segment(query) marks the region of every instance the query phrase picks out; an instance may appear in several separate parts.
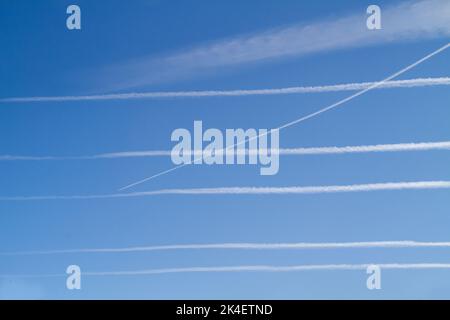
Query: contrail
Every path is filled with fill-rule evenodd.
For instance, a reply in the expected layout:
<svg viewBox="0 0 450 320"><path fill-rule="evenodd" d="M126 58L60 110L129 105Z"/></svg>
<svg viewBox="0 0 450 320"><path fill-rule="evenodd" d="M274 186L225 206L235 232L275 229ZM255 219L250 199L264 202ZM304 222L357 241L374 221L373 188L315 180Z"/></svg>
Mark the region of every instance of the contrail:
<svg viewBox="0 0 450 320"><path fill-rule="evenodd" d="M123 271L81 272L82 276L130 276L151 275L177 273L221 273L244 272L289 272L312 271L340 271L367 270L368 267L377 266L381 269L388 270L413 270L436 269L450 269L450 263L411 263L407 264L397 263L383 263L381 264L372 263L368 264L333 264L278 266L268 265L251 265L229 266L205 267L166 268L141 270ZM67 277L67 274L59 273L55 274L23 274L21 275L7 274L0 275L0 278L39 278L62 277Z"/></svg>
<svg viewBox="0 0 450 320"><path fill-rule="evenodd" d="M111 248L94 248L74 249L35 251L9 252L0 253L0 256L40 255L66 254L87 253L121 253L140 252L163 251L192 250L285 250L320 249L373 248L446 248L450 247L450 242L422 242L405 240L403 241L382 241L360 242L342 242L320 243L309 243L305 242L293 243L223 243L201 244L183 244L167 245L145 246L133 247Z"/></svg>
<svg viewBox="0 0 450 320"><path fill-rule="evenodd" d="M284 148L278 150L279 155L311 155L334 154L361 153L395 152L416 151L450 150L450 141L443 141L441 142L402 143L396 144L388 144L370 145L352 146L336 147L338 146L326 147L290 148ZM147 151L131 151L99 154L84 156L59 157L53 156L26 156L0 155L0 161L39 161L62 160L85 160L108 159L128 158L151 157L163 157L171 156L171 150L151 150ZM249 150L237 149L234 154L242 154L251 155L263 152L262 150ZM186 155L201 156L204 151L194 151L192 152L186 151ZM216 155L221 155L224 150L216 151Z"/></svg>
<svg viewBox="0 0 450 320"><path fill-rule="evenodd" d="M137 275L164 274L167 273L171 273L222 272L284 272L307 271L332 270L365 270L370 266L376 265L382 269L450 269L450 264L430 263L404 264L393 263L389 264L337 264L315 265L278 266L273 266L263 265L211 267L170 268L132 271L93 272L85 273L85 275L96 276L114 276Z"/></svg>
<svg viewBox="0 0 450 320"><path fill-rule="evenodd" d="M253 195L276 194L313 194L336 193L361 192L388 190L409 190L432 189L446 189L450 188L450 181L421 181L417 182L395 182L367 184L342 185L320 186L304 186L282 187L230 187L208 188L163 189L150 191L127 193L104 194L92 195L76 195L60 196L56 195L46 196L14 196L0 197L0 201L31 201L54 200L82 200L105 199L140 197L164 195Z"/></svg>
<svg viewBox="0 0 450 320"><path fill-rule="evenodd" d="M129 93L71 96L47 96L25 97L13 97L0 99L0 103L39 102L93 101L112 100L147 99L164 98L190 98L213 97L269 95L301 94L352 91L362 90L374 86L377 82L364 82L360 83L353 83L318 86L302 86L281 88L242 90L217 90L195 91L156 92ZM377 87L377 89L406 88L440 86L446 86L450 85L450 77L440 77L438 78L420 78L405 80L388 81Z"/></svg>
<svg viewBox="0 0 450 320"><path fill-rule="evenodd" d="M317 111L284 124L275 129L279 131L286 128L293 126L318 116L324 113L341 106L350 101L360 96L381 86L385 83L390 81L430 59L436 55L444 51L450 47L450 41L447 44L429 54L404 68L392 74L386 78L366 88L351 95L332 104L322 108ZM127 185L118 190L122 191L138 185L158 177L179 169L187 165L186 163L179 165L163 171L135 182ZM225 148L225 150L233 149L237 146L244 144L251 141L268 135L269 131L264 134L260 134L251 138ZM197 159L194 159L194 164L195 162Z"/></svg>

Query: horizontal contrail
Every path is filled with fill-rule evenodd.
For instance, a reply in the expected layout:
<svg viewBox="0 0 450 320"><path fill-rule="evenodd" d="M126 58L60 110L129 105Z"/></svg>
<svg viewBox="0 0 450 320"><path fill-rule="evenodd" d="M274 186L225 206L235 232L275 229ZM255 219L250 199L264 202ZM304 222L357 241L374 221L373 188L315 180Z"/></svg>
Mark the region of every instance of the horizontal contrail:
<svg viewBox="0 0 450 320"><path fill-rule="evenodd" d="M84 275L97 276L114 276L137 275L147 275L156 274L175 273L218 272L284 272L307 271L332 270L365 270L370 266L376 265L382 269L450 269L450 264L430 263L404 264L392 263L390 264L337 264L315 265L276 266L262 265L236 266L212 267L201 267L179 268L151 269L147 270L129 271L96 272L83 273Z"/></svg>
<svg viewBox="0 0 450 320"><path fill-rule="evenodd" d="M450 188L450 181L420 181L418 182L395 182L367 184L342 185L320 186L304 186L282 187L229 187L207 188L164 189L140 192L107 194L87 195L73 195L61 196L57 195L43 196L6 196L0 197L0 201L31 201L54 200L82 200L105 199L140 197L164 195L244 195L248 194L253 195L276 194L313 194L336 193L361 192L388 190L409 190L432 189L446 189Z"/></svg>
<svg viewBox="0 0 450 320"><path fill-rule="evenodd" d="M450 150L450 141L444 141L440 142L432 142L410 143L388 144L352 146L336 147L338 146L326 147L290 148L278 149L279 155L310 155L333 154L360 153L385 152L423 151L438 150ZM149 151L134 151L107 153L84 156L71 156L67 157L47 156L28 156L0 155L0 161L38 161L61 160L85 160L108 159L126 158L149 157L163 157L171 156L171 150L151 150ZM242 154L251 155L263 152L263 150L253 150L237 149L234 154ZM185 154L192 156L201 156L204 151L186 151ZM220 156L227 150L217 150L216 155Z"/></svg>
<svg viewBox="0 0 450 320"><path fill-rule="evenodd" d="M210 97L233 96L270 95L299 94L350 91L356 91L366 89L375 85L378 82L363 82L361 83L354 83L331 85L317 86L295 87L268 89L240 90L218 90L196 91L155 92L132 93L110 94L93 95L71 96L48 96L26 97L16 97L0 99L0 102L54 102L77 101L117 100L141 99L164 98ZM389 81L377 86L377 89L400 88L426 87L433 86L446 86L450 85L450 77L440 77L438 78L421 78L405 80L397 80Z"/></svg>
<svg viewBox="0 0 450 320"><path fill-rule="evenodd" d="M35 251L9 252L0 253L0 256L38 255L68 254L81 253L123 253L138 252L161 251L190 250L221 250L225 249L238 250L279 250L302 249L335 249L358 248L443 248L450 247L450 242L423 242L404 240L406 241L382 241L360 242L342 242L320 243L309 243L305 242L295 243L223 243L201 244L183 244L167 245L145 246L133 247L111 248L95 248L73 249L57 250Z"/></svg>
<svg viewBox="0 0 450 320"><path fill-rule="evenodd" d="M167 268L126 271L81 272L82 276L129 276L150 275L176 273L220 273L243 272L289 272L312 271L366 270L369 266L377 266L381 269L404 270L439 269L450 269L450 263L411 263L407 264L397 263L385 263L381 264L372 263L368 264L333 264L311 265L278 266L266 265L252 265L230 266L204 267ZM59 277L67 277L67 274L60 273L56 274L42 274L40 275L26 274L21 275L7 274L0 275L0 278L36 278Z"/></svg>

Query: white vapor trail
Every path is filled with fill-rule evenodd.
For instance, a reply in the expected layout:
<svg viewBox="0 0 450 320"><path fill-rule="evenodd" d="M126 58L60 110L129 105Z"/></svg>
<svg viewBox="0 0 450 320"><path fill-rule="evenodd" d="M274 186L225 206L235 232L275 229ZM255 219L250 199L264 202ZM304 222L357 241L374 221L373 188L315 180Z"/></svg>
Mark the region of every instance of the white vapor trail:
<svg viewBox="0 0 450 320"><path fill-rule="evenodd" d="M289 272L312 271L340 271L365 270L371 266L377 266L381 269L388 270L413 270L436 269L450 269L450 263L410 263L406 264L398 263L383 263L381 264L372 263L368 264L333 264L311 265L274 266L272 265L251 265L229 266L205 267L166 268L156 269L137 270L127 271L111 271L89 272L83 272L82 276L130 276L151 275L177 273L210 273L253 272ZM0 275L0 278L36 278L59 277L67 277L67 274L32 274L22 275L6 274Z"/></svg>
<svg viewBox="0 0 450 320"><path fill-rule="evenodd" d="M279 155L311 155L334 154L361 153L395 152L416 151L450 150L450 141L443 141L441 142L402 143L396 144L388 144L370 145L352 146L336 147L338 146L326 147L285 148L278 150ZM131 151L99 154L95 155L63 157L49 156L26 156L0 155L0 161L17 161L21 160L26 161L68 160L85 160L108 159L126 158L147 157L154 157L171 156L171 150L152 150L148 151ZM252 149L248 150L238 149L234 153L250 155L261 153L263 150L256 150ZM204 153L201 151L194 151L192 152L186 151L186 155L200 156ZM221 150L215 153L220 156L225 151Z"/></svg>
<svg viewBox="0 0 450 320"><path fill-rule="evenodd" d="M338 92L345 91L356 91L365 89L373 86L377 82L363 82L361 83L354 83L330 85L318 86L294 87L267 89L241 90L219 90L197 91L156 92L131 93L109 94L74 96L49 96L27 97L17 97L0 99L0 103L27 102L54 102L77 101L121 100L138 99L167 98L194 97L198 98L203 97L238 96L265 95L301 94L310 93ZM376 88L378 89L401 88L423 87L438 86L446 86L450 85L450 77L441 77L439 78L421 78L405 80L395 80L386 82Z"/></svg>
<svg viewBox="0 0 450 320"><path fill-rule="evenodd" d="M283 124L274 130L280 131L321 115L322 114L337 108L373 90L405 73L446 50L450 47L450 41L448 43L425 56L411 64L366 88L338 101L306 115ZM148 181L167 174L184 167L188 164L185 163L160 172L132 183L120 188L119 191L122 191L131 188ZM264 134L261 134L233 145L227 147L225 150L233 149L238 146L267 135L268 131ZM195 162L197 159L194 159L194 164Z"/></svg>
<svg viewBox="0 0 450 320"><path fill-rule="evenodd" d="M284 272L307 271L332 270L365 270L370 266L376 265L382 269L450 269L450 264L430 263L402 264L396 263L392 263L388 264L337 264L315 265L276 266L262 265L234 266L212 267L199 267L177 268L151 269L147 270L129 271L96 272L85 273L85 275L96 276L114 276L137 275L147 275L156 274L175 273L218 272Z"/></svg>
<svg viewBox="0 0 450 320"><path fill-rule="evenodd" d="M44 196L7 196L0 197L0 201L25 201L60 200L78 200L109 199L166 195L243 195L248 194L252 195L275 194L314 194L337 193L362 192L388 190L409 190L432 189L450 189L450 181L420 181L418 182L395 182L367 184L341 185L319 186L304 186L282 187L229 187L207 188L164 189L139 192L91 195L76 195L60 196L56 195Z"/></svg>
<svg viewBox="0 0 450 320"><path fill-rule="evenodd" d="M326 249L367 248L446 248L450 247L450 242L421 242L415 241L404 240L400 241L381 241L359 242L341 242L319 243L309 243L305 242L293 243L227 243L193 244L160 245L150 246L127 247L117 248L94 248L72 249L37 251L7 252L0 253L0 256L37 255L67 254L82 253L122 253L139 252L162 251L189 250L221 250L225 249L236 250L277 250Z"/></svg>

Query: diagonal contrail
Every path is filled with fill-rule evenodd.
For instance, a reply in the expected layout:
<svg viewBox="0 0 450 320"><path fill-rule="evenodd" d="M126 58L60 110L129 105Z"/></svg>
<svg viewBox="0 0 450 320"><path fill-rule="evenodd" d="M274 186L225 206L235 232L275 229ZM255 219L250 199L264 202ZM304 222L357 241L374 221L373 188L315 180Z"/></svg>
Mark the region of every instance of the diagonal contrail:
<svg viewBox="0 0 450 320"><path fill-rule="evenodd" d="M317 111L284 124L273 130L281 130L292 126L318 116L326 112L336 108L368 92L381 86L387 82L392 80L442 52L450 47L450 42L429 54L406 67L382 80L373 84L366 88L352 95ZM160 176L164 175L188 165L187 163L184 163L161 172L127 185L119 189L120 192ZM224 149L227 150L232 150L237 146L244 145L248 142L268 135L269 131L266 132L240 142ZM194 164L196 160L200 160L201 158L194 159Z"/></svg>
<svg viewBox="0 0 450 320"><path fill-rule="evenodd" d="M25 97L18 97L4 98L0 99L0 103L52 102L87 101L118 100L144 99L167 98L190 98L213 97L270 95L300 94L350 91L354 91L366 89L376 84L376 82L362 82L358 83L353 83L329 85L317 86L302 86L281 88L261 89L246 90L242 89L236 90L214 90L192 91L153 92L110 94L92 95L70 96L47 96ZM387 81L376 88L380 89L401 88L427 87L434 86L446 86L450 85L450 77L440 77L438 78L420 78L404 80Z"/></svg>
<svg viewBox="0 0 450 320"><path fill-rule="evenodd" d="M365 184L343 185L317 186L302 186L280 187L230 187L208 188L163 189L150 191L127 193L104 194L92 195L74 195L60 196L56 195L44 196L7 196L0 197L0 201L33 201L56 200L81 200L110 199L167 195L254 195L277 194L317 194L358 192L404 190L441 189L450 189L450 181L420 181L418 182L396 182Z"/></svg>
<svg viewBox="0 0 450 320"><path fill-rule="evenodd" d="M164 251L191 250L281 250L336 249L350 249L385 248L450 248L450 242L424 242L404 240L400 241L378 241L356 242L337 242L311 243L307 242L289 243L220 243L198 244L183 244L165 245L143 246L112 248L94 248L72 249L50 250L33 251L11 252L1 252L0 256L42 255L65 254L92 253L124 253L141 252Z"/></svg>
<svg viewBox="0 0 450 320"><path fill-rule="evenodd" d="M450 150L450 141L443 141L439 142L431 142L409 143L350 146L339 147L335 146L329 147L284 148L278 149L277 152L280 155L314 155L331 154L364 153L398 152L415 151ZM128 151L82 156L28 156L0 155L0 161L43 161L80 160L113 159L128 158L151 157L164 157L171 156L171 150L149 150L145 151ZM234 154L254 155L263 152L263 150L249 150L237 149ZM190 156L198 156L202 155L203 151L195 151L191 152L187 151L184 153ZM221 157L221 151L217 151L216 155Z"/></svg>

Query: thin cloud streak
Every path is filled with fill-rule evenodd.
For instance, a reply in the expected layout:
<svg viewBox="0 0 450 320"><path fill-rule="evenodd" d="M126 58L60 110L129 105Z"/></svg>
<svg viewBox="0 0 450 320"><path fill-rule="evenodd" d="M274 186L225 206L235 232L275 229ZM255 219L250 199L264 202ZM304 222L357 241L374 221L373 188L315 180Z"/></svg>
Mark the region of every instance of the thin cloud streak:
<svg viewBox="0 0 450 320"><path fill-rule="evenodd" d="M390 6L382 6L382 30L367 30L366 21L365 6L361 6L357 13L334 18L324 19L268 29L240 35L203 44L188 48L182 48L177 52L155 56L145 56L123 63L116 64L99 76L102 82L109 79L111 88L121 89L189 78L210 73L220 74L222 70L229 70L233 67L278 61L285 59L294 58L323 53L388 44L440 38L447 38L450 34L450 27L448 20L450 13L450 2L446 0L418 0L401 2Z"/></svg>
<svg viewBox="0 0 450 320"><path fill-rule="evenodd" d="M424 242L405 240L400 241L379 241L357 242L345 242L313 243L304 242L294 243L227 243L193 244L160 245L150 246L142 246L115 248L95 248L73 249L49 250L33 251L11 252L6 252L0 253L0 256L40 255L66 254L99 253L124 253L141 252L164 251L191 250L286 250L331 249L349 249L388 248L446 248L450 247L450 242Z"/></svg>
<svg viewBox="0 0 450 320"><path fill-rule="evenodd" d="M55 96L17 97L0 99L0 103L48 102L90 101L117 100L144 99L167 98L190 98L213 97L249 96L262 95L275 95L296 94L319 93L334 92L357 91L373 86L377 82L363 82L359 83L353 83L318 86L305 86L267 89L239 90L218 90L196 91L155 92L129 93L95 95L73 96ZM442 77L438 78L420 78L404 80L397 80L386 82L376 88L378 89L407 88L441 86L446 86L450 85L450 77Z"/></svg>
<svg viewBox="0 0 450 320"><path fill-rule="evenodd" d="M60 196L56 195L44 196L14 196L0 197L0 201L34 201L57 200L84 200L107 199L142 197L146 197L164 195L241 195L290 194L318 194L337 193L360 192L378 191L409 190L446 189L450 189L450 181L421 181L417 182L396 182L365 184L343 185L319 186L304 186L282 187L230 187L208 188L163 189L150 191L126 193L121 193L97 195L76 195Z"/></svg>
<svg viewBox="0 0 450 320"><path fill-rule="evenodd" d="M376 265L382 269L446 269L450 269L450 264L436 263L423 263L409 264L391 263L389 264L337 264L315 265L278 266L259 265L241 266L208 267L173 268L156 269L133 271L92 272L84 273L84 275L95 276L115 276L138 275L164 274L169 273L184 273L227 272L281 272L316 271L325 270L323 271L342 270L365 270L370 266Z"/></svg>
<svg viewBox="0 0 450 320"><path fill-rule="evenodd" d="M369 264L333 264L311 265L274 266L272 265L251 265L229 266L205 267L166 268L141 270L121 271L110 271L88 272L83 272L82 276L134 276L151 275L177 273L221 273L244 272L289 272L312 271L349 271L366 270L371 266L377 266L381 269L386 270L419 270L442 269L450 269L450 263L410 263L406 264L398 263L371 263ZM7 274L0 275L0 278L42 278L67 277L67 274L25 274L21 275Z"/></svg>
<svg viewBox="0 0 450 320"><path fill-rule="evenodd" d="M278 150L279 155L315 155L338 154L367 153L398 152L423 151L442 150L450 150L450 141L443 141L441 142L429 142L411 143L389 144L350 146L339 147L335 146L329 147L286 148ZM133 151L108 153L86 156L58 157L54 156L45 156L41 157L35 156L20 156L6 155L0 156L0 161L50 161L73 160L86 160L109 159L131 158L150 157L171 157L171 150L150 150L148 151ZM262 150L245 150L239 149L234 152L239 155L243 154L248 155L254 155L262 152ZM186 151L186 155L201 156L203 151L196 151L192 152ZM215 152L218 156L222 155L223 150Z"/></svg>

